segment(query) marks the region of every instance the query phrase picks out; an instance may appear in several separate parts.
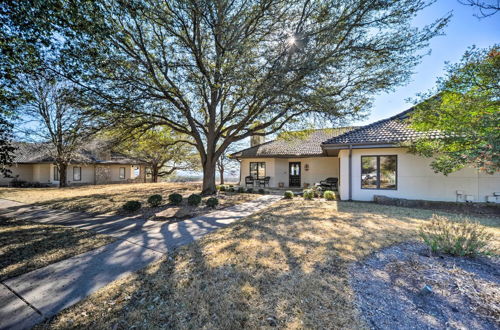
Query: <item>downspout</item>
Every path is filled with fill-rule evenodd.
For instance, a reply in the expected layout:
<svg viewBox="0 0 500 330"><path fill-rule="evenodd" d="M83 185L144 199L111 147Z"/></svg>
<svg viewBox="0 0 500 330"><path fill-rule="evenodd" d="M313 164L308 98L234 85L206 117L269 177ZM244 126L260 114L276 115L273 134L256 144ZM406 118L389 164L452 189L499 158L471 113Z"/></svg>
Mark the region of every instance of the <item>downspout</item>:
<svg viewBox="0 0 500 330"><path fill-rule="evenodd" d="M348 182L349 188L349 192L348 196L349 196L348 200L351 201L352 201L352 145L349 145L349 162L348 166L349 178Z"/></svg>

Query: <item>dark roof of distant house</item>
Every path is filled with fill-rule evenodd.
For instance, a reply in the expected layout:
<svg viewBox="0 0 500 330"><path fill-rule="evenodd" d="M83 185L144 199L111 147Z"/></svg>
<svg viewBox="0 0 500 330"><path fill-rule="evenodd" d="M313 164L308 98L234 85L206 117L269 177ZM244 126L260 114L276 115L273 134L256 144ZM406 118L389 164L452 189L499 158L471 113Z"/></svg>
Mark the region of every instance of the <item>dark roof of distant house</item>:
<svg viewBox="0 0 500 330"><path fill-rule="evenodd" d="M326 140L355 129L355 127L340 127L342 128L307 130L285 134L285 137L278 137L277 139L242 150L232 154L232 158L248 158L271 157L299 157L320 156L325 155L321 147L321 143Z"/></svg>
<svg viewBox="0 0 500 330"><path fill-rule="evenodd" d="M323 143L323 145L347 145L352 144L356 145L363 144L391 144L409 141L424 137L438 138L442 136L439 131L423 132L417 131L411 128L408 119L410 114L413 110L413 108L410 109L386 119L381 120L365 126L360 127L340 135L330 138Z"/></svg>
<svg viewBox="0 0 500 330"><path fill-rule="evenodd" d="M14 142L13 145L16 149L14 152L13 163L53 163L55 160L51 152L51 148L49 144L39 143ZM130 164L141 164L145 162L140 160L128 157L120 153L110 152L108 159L102 159L97 156L98 152L88 150L81 148L83 149L78 150L74 156L72 163L79 164L121 164L125 165Z"/></svg>

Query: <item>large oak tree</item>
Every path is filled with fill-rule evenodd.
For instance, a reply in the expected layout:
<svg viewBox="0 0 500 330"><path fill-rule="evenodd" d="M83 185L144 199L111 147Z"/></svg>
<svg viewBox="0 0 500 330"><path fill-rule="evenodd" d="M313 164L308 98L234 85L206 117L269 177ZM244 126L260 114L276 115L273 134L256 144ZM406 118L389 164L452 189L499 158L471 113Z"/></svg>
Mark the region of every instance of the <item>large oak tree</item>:
<svg viewBox="0 0 500 330"><path fill-rule="evenodd" d="M440 18L430 25L418 28L412 26L413 17L433 1L429 0L342 0L320 1L296 0L132 0L99 0L92 2L82 2L77 12L71 12L72 29L80 31L67 41L65 53L67 69L73 69L67 78L84 77L77 82L82 86L82 100L111 121L130 116L144 119L145 123L169 127L179 133L188 135L200 155L203 168L203 193L214 193L216 162L231 144L253 135L266 135L311 118L333 120L358 116L370 108L372 96L406 82L431 38L439 34L449 17Z"/></svg>

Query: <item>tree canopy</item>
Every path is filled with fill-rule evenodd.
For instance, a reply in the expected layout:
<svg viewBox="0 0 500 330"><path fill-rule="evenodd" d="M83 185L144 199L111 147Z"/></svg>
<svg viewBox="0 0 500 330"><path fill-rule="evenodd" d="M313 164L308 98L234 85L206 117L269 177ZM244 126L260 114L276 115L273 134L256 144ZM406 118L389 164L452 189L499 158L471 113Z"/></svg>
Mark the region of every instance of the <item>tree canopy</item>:
<svg viewBox="0 0 500 330"><path fill-rule="evenodd" d="M200 156L204 174L204 193L214 193L216 162L230 144L256 134L271 134L293 124L298 125L314 117L329 121L360 116L370 108L372 96L406 82L414 67L422 57L430 39L439 34L448 21L448 15L422 28L412 27L412 18L434 1L420 0L348 0L324 1L292 0L213 1L191 0L166 1L158 0L100 0L92 2L82 2L71 17L69 27L79 29L72 38L67 38L64 56L67 76L82 85L82 100L99 112L115 114L106 117L112 121L124 116L142 118L145 124L167 126L179 133L189 135Z"/></svg>
<svg viewBox="0 0 500 330"><path fill-rule="evenodd" d="M416 106L416 110L411 116L412 126L417 130L426 132L439 131L442 138L435 139L425 138L415 141L411 149L415 153L429 157L435 157L430 166L437 172L448 174L467 166L472 166L491 174L500 169L500 46L496 45L488 49L480 49L472 48L467 51L460 62L456 64L448 65L446 75L438 80L436 88L421 97L426 100Z"/></svg>

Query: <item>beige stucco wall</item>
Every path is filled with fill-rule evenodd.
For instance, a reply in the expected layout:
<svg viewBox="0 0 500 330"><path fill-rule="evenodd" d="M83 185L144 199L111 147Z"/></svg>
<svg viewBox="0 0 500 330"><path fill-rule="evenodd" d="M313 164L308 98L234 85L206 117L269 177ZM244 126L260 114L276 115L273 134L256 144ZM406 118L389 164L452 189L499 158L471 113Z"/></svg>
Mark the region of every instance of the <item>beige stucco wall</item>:
<svg viewBox="0 0 500 330"><path fill-rule="evenodd" d="M49 164L34 164L33 167L33 176L32 181L34 182L38 182L44 184L49 184L51 181L51 172L50 174L51 165Z"/></svg>
<svg viewBox="0 0 500 330"><path fill-rule="evenodd" d="M33 181L33 165L29 164L14 164L14 165L10 167L10 168L12 172L11 174L12 178L4 178L1 174L0 177L0 185L8 185L17 175L20 181L21 180L30 182Z"/></svg>
<svg viewBox="0 0 500 330"><path fill-rule="evenodd" d="M55 180L54 175L55 164L16 164L11 167L13 177L19 176L19 180L30 182L37 182L45 184L51 184L56 185L60 182ZM135 180L135 182L144 182L145 166L125 165L105 165L109 170L110 175L108 180L102 183L130 182L131 180ZM69 165L67 169L67 181L68 185L91 184L95 183L94 165L73 164L75 165ZM73 167L81 167L81 181L73 181ZM8 185L12 180L12 178L4 178L0 176L0 185ZM125 179L119 179L119 167L125 167ZM137 178L134 174L134 167L140 167L140 173Z"/></svg>
<svg viewBox="0 0 500 330"><path fill-rule="evenodd" d="M315 157L313 158L262 158L242 159L240 163L240 184L244 186L244 178L249 175L250 162L266 162L266 176L271 176L270 187L278 187L279 182L283 182L285 187L288 187L289 181L289 162L301 162L301 186L304 186L304 183L308 183L312 186L316 183L329 177L339 177L339 159L336 157ZM306 165L309 165L309 170L305 171Z"/></svg>
<svg viewBox="0 0 500 330"><path fill-rule="evenodd" d="M245 185L245 177L249 175L250 169L250 162L266 162L266 176L271 176L270 185L271 187L276 186L277 182L275 176L275 159L271 158L257 158L253 159L242 159L240 162L240 185Z"/></svg>
<svg viewBox="0 0 500 330"><path fill-rule="evenodd" d="M399 198L446 201L457 201L456 190L462 190L464 194L474 196L474 201L485 202L487 196L500 191L500 173L490 175L482 173L472 168L466 168L446 176L442 174L435 173L430 166L431 159L410 154L403 148L380 148L376 149L353 149L352 156L352 200L371 201L374 195L382 195ZM361 158L365 155L398 155L397 171L397 190L361 189ZM349 154L348 150L342 150L339 155L341 162L340 184L339 188L341 199L348 199L348 178Z"/></svg>
<svg viewBox="0 0 500 330"><path fill-rule="evenodd" d="M94 171L94 165L89 165L75 164L73 165L69 165L67 169L67 181L68 185L75 184L75 185L82 184L90 184L94 183L95 178ZM76 167L81 167L81 180L79 181L74 181L73 178L73 168Z"/></svg>

